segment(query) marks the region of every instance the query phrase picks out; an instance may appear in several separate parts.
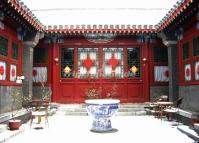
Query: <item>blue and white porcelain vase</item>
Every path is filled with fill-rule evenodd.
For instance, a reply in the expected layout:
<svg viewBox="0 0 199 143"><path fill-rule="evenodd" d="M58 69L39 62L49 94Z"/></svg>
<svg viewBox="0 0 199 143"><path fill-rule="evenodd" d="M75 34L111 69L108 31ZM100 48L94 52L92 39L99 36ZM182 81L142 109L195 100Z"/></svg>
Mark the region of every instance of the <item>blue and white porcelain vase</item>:
<svg viewBox="0 0 199 143"><path fill-rule="evenodd" d="M117 111L118 110L120 101L116 99L90 99L85 101L86 105L86 107L88 114L92 116L94 118L93 120L92 129L90 130L97 132L104 132L111 131L112 129L112 127L110 117L112 117Z"/></svg>

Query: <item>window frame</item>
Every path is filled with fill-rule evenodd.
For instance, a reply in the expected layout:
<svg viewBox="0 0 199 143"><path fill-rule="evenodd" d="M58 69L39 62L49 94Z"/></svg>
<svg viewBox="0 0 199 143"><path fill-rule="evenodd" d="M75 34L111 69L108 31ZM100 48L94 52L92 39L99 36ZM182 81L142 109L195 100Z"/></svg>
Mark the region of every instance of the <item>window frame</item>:
<svg viewBox="0 0 199 143"><path fill-rule="evenodd" d="M183 71L184 72L179 72L179 85L194 85L199 84L199 79L196 79L195 74L196 70L195 72L195 65L197 61L198 63L199 59L199 55L194 56L193 41L195 38L199 38L199 32L195 32L191 35L185 35L183 39L179 41L178 45L179 51L179 71ZM182 49L183 44L187 42L189 42L189 59L187 59L183 60ZM190 64L191 70L190 68L191 72L191 80L186 80L185 77L185 68L184 70L185 65L188 65L186 64Z"/></svg>
<svg viewBox="0 0 199 143"><path fill-rule="evenodd" d="M156 42L158 43L150 44L151 51L150 49L150 53L151 60L150 64L150 67L152 71L150 75L150 81L151 85L162 85L164 86L169 84L169 81L155 81L155 75L154 77L155 73L155 67L158 66L168 66L168 60L166 61L156 61L155 58L154 53L155 55L154 48L158 48L156 47L161 48L159 47L163 48L168 48L160 42ZM168 51L167 49L165 50Z"/></svg>
<svg viewBox="0 0 199 143"><path fill-rule="evenodd" d="M7 56L2 56L1 54L0 59L0 61L2 61L6 63L6 79L4 80L0 80L0 84L2 85L15 86L21 85L21 83L16 83L16 81L11 81L10 75L11 65L16 65L16 76L21 76L22 74L22 41L18 39L14 32L9 32L10 29L7 26L6 29L2 30L0 30L0 36L5 37L8 41L8 45L7 52L8 52ZM12 56L12 45L13 41L16 45L17 43L18 49L18 54L17 52L18 59L13 59Z"/></svg>
<svg viewBox="0 0 199 143"><path fill-rule="evenodd" d="M34 48L47 48L48 53L47 57L48 59L46 63L34 63L34 58L33 61L33 67L46 67L47 69L47 81L43 83L45 86L51 85L50 84L52 79L51 75L52 77L51 73L52 67L51 68L52 64L51 66L52 62L51 64L52 50L50 49L52 49L50 45L48 44L40 43ZM33 86L40 86L41 84L41 82L33 82Z"/></svg>

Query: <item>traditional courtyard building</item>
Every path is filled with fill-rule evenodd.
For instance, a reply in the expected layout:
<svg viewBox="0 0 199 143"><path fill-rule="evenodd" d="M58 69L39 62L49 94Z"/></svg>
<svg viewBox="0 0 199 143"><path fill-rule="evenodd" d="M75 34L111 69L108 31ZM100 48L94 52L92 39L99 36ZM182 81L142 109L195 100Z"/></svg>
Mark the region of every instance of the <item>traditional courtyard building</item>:
<svg viewBox="0 0 199 143"><path fill-rule="evenodd" d="M181 107L185 110L199 112L199 41L199 2L196 0L181 0L176 3L162 19L157 25L134 25L134 22L129 25L74 25L44 26L35 16L23 2L16 0L1 0L0 5L0 114L9 112L11 99L10 94L16 88L20 89L24 97L29 98L37 97L40 98L43 89L48 89L52 90L51 101L61 103L83 103L86 97L86 90L90 88L96 89L99 93L97 98L107 98L110 96L117 98L123 103L139 103L148 102L161 95L169 95L169 101L175 101L178 97L183 97L183 102ZM22 78L23 83L17 82Z"/></svg>

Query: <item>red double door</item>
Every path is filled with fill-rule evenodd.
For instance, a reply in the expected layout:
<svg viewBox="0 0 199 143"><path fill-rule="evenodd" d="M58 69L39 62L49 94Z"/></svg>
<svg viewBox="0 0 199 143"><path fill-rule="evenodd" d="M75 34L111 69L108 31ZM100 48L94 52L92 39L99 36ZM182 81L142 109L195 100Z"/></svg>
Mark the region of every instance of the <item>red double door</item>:
<svg viewBox="0 0 199 143"><path fill-rule="evenodd" d="M114 45L110 46L103 45L87 46L57 46L59 45L53 47L53 52L54 58L58 57L59 61L57 62L53 62L53 101L63 103L83 103L87 96L93 96L88 93L92 89L97 90L98 94L98 98L113 98L120 99L120 101L124 103L128 103L143 102L148 101L149 97L149 87L148 74L149 72L147 60L148 59L147 55L147 45L131 46L120 46L115 47Z"/></svg>

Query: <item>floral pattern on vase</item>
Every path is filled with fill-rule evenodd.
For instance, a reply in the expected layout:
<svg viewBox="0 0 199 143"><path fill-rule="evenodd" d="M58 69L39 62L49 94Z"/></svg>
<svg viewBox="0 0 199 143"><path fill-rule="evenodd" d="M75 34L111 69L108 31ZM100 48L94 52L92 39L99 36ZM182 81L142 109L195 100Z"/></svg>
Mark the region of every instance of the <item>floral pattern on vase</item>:
<svg viewBox="0 0 199 143"><path fill-rule="evenodd" d="M112 117L117 111L119 107L119 102L121 101L114 99L92 99L90 100L86 100L86 107L88 114L92 116L94 118L93 120L92 129L90 130L97 132L104 132L111 131L112 129L112 127L110 117Z"/></svg>

